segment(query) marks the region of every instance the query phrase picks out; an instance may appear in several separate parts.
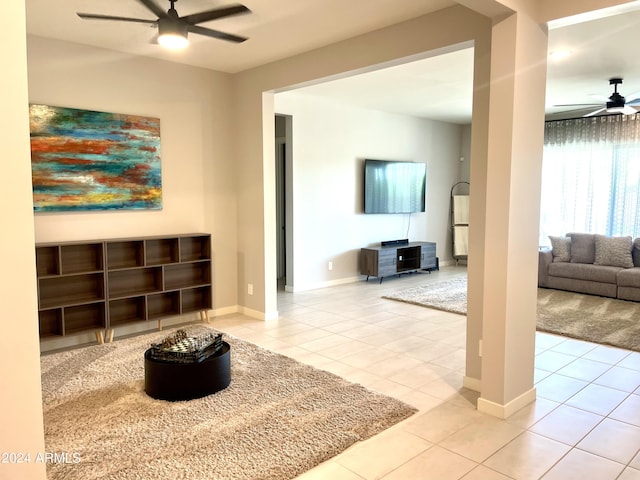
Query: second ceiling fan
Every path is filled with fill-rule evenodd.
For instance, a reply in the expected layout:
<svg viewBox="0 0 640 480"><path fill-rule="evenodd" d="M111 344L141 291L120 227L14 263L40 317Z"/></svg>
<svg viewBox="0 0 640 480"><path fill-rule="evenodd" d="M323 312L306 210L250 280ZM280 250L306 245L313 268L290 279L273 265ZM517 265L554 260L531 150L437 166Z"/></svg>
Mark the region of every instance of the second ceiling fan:
<svg viewBox="0 0 640 480"><path fill-rule="evenodd" d="M634 114L638 112L631 104L640 106L640 98L634 98L628 101L618 91L618 85L622 85L623 79L618 77L614 77L609 79L609 84L614 86L614 91L608 98L605 103L583 104L572 104L554 105L554 107L582 107L572 111L577 112L589 110L583 117L588 117L600 114ZM564 114L569 113L565 111L559 113Z"/></svg>

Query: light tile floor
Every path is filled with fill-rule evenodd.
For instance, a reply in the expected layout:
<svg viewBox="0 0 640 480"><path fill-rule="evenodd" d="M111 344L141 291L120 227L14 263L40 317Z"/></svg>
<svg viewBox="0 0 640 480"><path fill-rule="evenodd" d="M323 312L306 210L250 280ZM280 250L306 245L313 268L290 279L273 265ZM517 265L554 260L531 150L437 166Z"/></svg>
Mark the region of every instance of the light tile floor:
<svg viewBox="0 0 640 480"><path fill-rule="evenodd" d="M419 408L419 413L374 437L355 445L329 461L300 476L299 480L350 480L373 479L396 480L493 480L516 479L640 480L640 354L537 332L535 377L538 399L505 421L479 412L474 408L478 394L463 387L466 317L380 298L387 293L467 274L465 268L449 266L431 274L422 273L387 279L380 285L376 279L300 293L280 293L278 299L279 320L265 322L238 315L219 317L212 322L220 330L343 377L404 401Z"/></svg>

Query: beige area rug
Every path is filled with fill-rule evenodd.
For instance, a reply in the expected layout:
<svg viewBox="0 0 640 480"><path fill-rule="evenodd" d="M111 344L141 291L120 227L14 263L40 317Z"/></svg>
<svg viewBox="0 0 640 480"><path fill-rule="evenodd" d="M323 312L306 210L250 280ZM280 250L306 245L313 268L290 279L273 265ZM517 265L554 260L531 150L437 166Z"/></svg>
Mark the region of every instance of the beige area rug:
<svg viewBox="0 0 640 480"><path fill-rule="evenodd" d="M640 351L640 303L550 289L538 289L537 330L566 336L601 344L609 345L636 351ZM384 296L385 298L466 315L467 278L461 278L413 288Z"/></svg>
<svg viewBox="0 0 640 480"><path fill-rule="evenodd" d="M123 340L45 356L41 358L46 452L67 453L68 462L48 465L48 480L133 479L183 479L196 480L291 479L341 452L351 445L372 436L415 413L415 409L397 400L368 390L334 375L226 335L224 339L231 345L232 382L227 389L203 398L184 402L169 402L152 399L144 393L144 350L175 330L167 330ZM203 333L209 327L193 326L188 329L189 335Z"/></svg>

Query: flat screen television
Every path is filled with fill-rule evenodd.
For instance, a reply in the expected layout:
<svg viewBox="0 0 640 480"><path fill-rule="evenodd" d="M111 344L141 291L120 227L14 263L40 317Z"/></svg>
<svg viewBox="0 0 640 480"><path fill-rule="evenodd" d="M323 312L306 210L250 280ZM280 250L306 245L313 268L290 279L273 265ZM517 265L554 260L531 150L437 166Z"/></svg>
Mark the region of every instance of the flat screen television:
<svg viewBox="0 0 640 480"><path fill-rule="evenodd" d="M369 214L425 212L426 164L422 163L401 161L393 161L366 159L364 169L364 213Z"/></svg>

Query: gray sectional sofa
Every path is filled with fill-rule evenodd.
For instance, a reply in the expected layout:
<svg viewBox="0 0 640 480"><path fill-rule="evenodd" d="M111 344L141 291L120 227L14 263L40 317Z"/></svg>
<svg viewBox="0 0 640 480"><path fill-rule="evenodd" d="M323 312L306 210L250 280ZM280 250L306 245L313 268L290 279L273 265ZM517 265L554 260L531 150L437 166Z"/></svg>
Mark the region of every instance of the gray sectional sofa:
<svg viewBox="0 0 640 480"><path fill-rule="evenodd" d="M551 237L552 249L541 249L539 253L538 287L558 289L640 302L640 237L634 240L630 237L611 237L597 234L579 233L569 233L564 237Z"/></svg>

